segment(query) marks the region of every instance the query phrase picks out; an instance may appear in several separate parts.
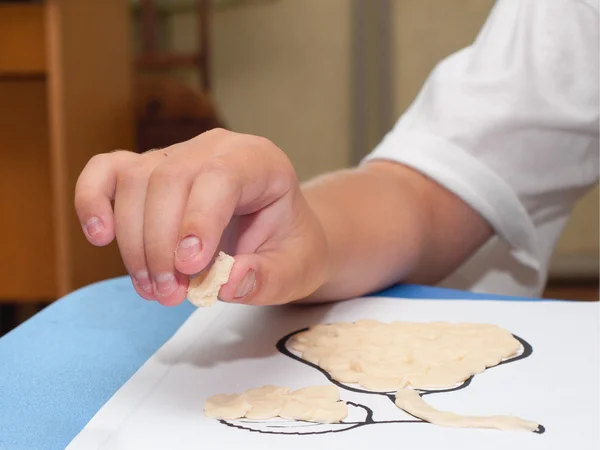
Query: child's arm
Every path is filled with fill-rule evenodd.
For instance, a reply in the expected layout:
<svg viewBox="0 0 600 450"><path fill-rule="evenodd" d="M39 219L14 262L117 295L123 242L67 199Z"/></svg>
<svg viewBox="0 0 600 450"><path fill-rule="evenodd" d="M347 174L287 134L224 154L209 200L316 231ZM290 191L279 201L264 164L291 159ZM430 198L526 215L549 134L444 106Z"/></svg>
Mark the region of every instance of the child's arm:
<svg viewBox="0 0 600 450"><path fill-rule="evenodd" d="M492 235L492 230L484 219L460 199L430 179L405 166L390 162L370 162L362 168L338 172L321 177L305 185L303 191L325 230L329 247L329 274L326 281L310 299L315 300L341 299L368 293L400 281L409 281L428 284L439 281L455 269Z"/></svg>
<svg viewBox="0 0 600 450"><path fill-rule="evenodd" d="M189 276L203 270L220 247L236 258L228 283L219 290L223 300L256 304L277 304L310 297L321 300L332 300L360 294L405 279L432 281L447 274L491 234L484 220L461 201L427 178L399 164L374 162L362 168L331 174L307 185L301 190L291 164L283 152L266 139L215 129L189 141L158 151L140 155L129 152L116 152L98 156L90 161L78 180L75 201L77 211L88 240L96 245L105 245L116 237L123 260L140 296L170 305L184 301Z"/></svg>

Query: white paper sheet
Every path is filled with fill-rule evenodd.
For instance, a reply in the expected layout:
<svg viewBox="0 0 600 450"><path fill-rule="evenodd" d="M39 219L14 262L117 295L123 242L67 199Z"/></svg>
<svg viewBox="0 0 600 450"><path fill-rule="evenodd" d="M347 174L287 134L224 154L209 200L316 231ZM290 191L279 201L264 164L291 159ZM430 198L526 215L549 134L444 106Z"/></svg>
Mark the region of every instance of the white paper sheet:
<svg viewBox="0 0 600 450"><path fill-rule="evenodd" d="M202 448L237 449L342 449L387 448L485 450L498 449L597 449L599 445L600 399L598 304L578 302L526 302L425 300L421 301L377 298L365 298L317 307L278 307L262 308L222 304L196 311L173 337L113 396L70 444L67 450L194 449ZM241 392L248 388L272 384L294 388L331 383L322 372L281 352L284 336L303 328L320 323L361 319L371 318L387 322L397 320L421 322L440 321L498 324L531 344L532 353L527 357L489 369L473 378L469 385L456 391L430 394L424 397L433 407L462 414L483 415L510 414L543 424L545 433L443 428L417 420L396 407L388 396L340 389L342 398L349 402L350 415L343 423L326 425L279 420L258 423L242 420L223 422L203 417L204 400L213 394Z"/></svg>

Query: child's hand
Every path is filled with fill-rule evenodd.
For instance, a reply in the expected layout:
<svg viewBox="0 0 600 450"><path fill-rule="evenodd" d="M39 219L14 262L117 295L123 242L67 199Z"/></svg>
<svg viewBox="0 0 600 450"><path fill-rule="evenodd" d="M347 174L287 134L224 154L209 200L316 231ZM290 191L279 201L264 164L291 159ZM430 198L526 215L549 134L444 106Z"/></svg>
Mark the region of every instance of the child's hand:
<svg viewBox="0 0 600 450"><path fill-rule="evenodd" d="M189 141L140 155L125 151L114 152L93 157L82 172L76 186L75 207L87 239L94 245L105 246L116 237L123 260L137 292L146 299L155 299L166 305L176 305L185 299L189 276L205 268L219 247L233 255L236 261L227 284L220 289L222 300L255 304L278 304L305 297L317 289L326 277L328 254L326 238L321 225L302 194L291 163L282 151L267 139L220 130L212 130ZM110 201L114 199L114 212Z"/></svg>

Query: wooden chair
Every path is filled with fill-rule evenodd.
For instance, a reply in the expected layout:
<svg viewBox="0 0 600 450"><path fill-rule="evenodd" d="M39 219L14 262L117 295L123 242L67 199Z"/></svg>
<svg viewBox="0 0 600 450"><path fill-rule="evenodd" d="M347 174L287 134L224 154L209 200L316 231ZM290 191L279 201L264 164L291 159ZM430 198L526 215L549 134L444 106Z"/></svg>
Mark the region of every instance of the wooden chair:
<svg viewBox="0 0 600 450"><path fill-rule="evenodd" d="M136 65L138 69L171 69L195 67L197 70L202 88L206 92L210 91L210 61L209 22L210 4L209 0L195 0L197 25L197 47L196 52L189 54L175 54L159 51L158 40L159 16L156 0L140 0L141 8L141 31L142 53L136 57Z"/></svg>
<svg viewBox="0 0 600 450"><path fill-rule="evenodd" d="M195 0L195 14L197 25L197 44L195 52L188 54L176 54L160 50L158 43L159 39L158 32L160 19L156 0L141 0L140 5L141 53L135 58L138 74L136 84L136 106L138 151L142 152L150 149L166 147L175 143L187 140L210 129L223 126L210 97L211 81L210 73L209 8L209 0ZM168 75L157 75L156 72L166 72L182 68L193 68L198 74L200 91L189 86Z"/></svg>

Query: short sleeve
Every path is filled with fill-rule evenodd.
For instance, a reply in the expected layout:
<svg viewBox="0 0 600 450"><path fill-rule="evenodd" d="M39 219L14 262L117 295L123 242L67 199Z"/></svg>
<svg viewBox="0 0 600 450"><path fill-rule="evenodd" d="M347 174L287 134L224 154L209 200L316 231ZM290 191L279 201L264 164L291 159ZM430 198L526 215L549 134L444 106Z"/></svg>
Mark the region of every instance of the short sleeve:
<svg viewBox="0 0 600 450"><path fill-rule="evenodd" d="M541 265L536 228L549 217L568 214L576 200L597 182L599 161L599 95L598 0L499 0L473 45L443 60L432 72L413 104L374 150L365 160L384 159L400 162L422 172L459 196L481 214L510 246L514 255L523 263L535 267Z"/></svg>

